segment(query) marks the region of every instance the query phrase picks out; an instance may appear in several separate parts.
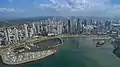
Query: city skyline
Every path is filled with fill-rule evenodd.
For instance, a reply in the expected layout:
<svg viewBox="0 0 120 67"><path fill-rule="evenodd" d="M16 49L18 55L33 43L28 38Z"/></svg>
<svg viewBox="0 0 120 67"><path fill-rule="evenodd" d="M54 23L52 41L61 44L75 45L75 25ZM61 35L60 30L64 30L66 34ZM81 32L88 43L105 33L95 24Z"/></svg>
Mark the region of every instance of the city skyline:
<svg viewBox="0 0 120 67"><path fill-rule="evenodd" d="M104 17L111 17L115 16L119 17L120 15L119 13L120 9L120 1L118 0L101 0L103 1L99 0L74 0L76 1L70 0L41 0L43 1L39 0L0 0L0 18L18 17L28 17L45 16L87 16Z"/></svg>
<svg viewBox="0 0 120 67"><path fill-rule="evenodd" d="M120 33L120 0L0 0L0 57L1 55L0 66L3 67L21 67L19 66L28 67L60 67L76 67L74 66L83 67L119 67L120 65Z"/></svg>
<svg viewBox="0 0 120 67"><path fill-rule="evenodd" d="M10 65L14 65L25 63L32 61L39 60L56 53L60 46L65 42L64 38L68 40L70 38L71 39L78 38L75 40L80 40L82 37L82 41L85 41L85 37L90 43L90 38L92 41L92 46L95 47L91 49L93 49L98 47L100 48L102 48L106 47L104 45L108 43L105 42L114 43L112 48L112 45L108 44L112 49L115 55L118 56L114 50L113 50L114 46L115 50L119 47L119 44L112 40L117 40L115 39L120 38L120 21L110 20L89 20L77 18L70 18L58 19L54 18L52 19L33 21L30 23L21 23L13 24L9 26L3 27L0 28L0 54L2 58L3 63ZM79 44L75 47L74 48L78 47L77 48L77 49L81 47ZM91 45L88 43L89 47ZM73 43L75 43L74 41L73 39ZM113 56L112 52L111 53ZM78 39L79 37L80 39ZM119 41L118 39L117 41ZM115 57L114 55L113 57ZM111 42L112 41L114 42ZM96 47L95 46L96 44Z"/></svg>

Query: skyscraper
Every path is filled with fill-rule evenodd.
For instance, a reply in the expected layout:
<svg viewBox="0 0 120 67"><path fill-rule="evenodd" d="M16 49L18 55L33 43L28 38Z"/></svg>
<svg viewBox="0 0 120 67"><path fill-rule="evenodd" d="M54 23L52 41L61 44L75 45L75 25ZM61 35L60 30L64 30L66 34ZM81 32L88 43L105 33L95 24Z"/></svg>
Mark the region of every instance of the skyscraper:
<svg viewBox="0 0 120 67"><path fill-rule="evenodd" d="M28 36L28 25L26 24L24 24L25 34L26 39Z"/></svg>
<svg viewBox="0 0 120 67"><path fill-rule="evenodd" d="M83 20L82 23L83 26L87 26L87 21L85 20Z"/></svg>
<svg viewBox="0 0 120 67"><path fill-rule="evenodd" d="M57 29L58 34L62 34L62 31L63 25L59 25L58 24Z"/></svg>
<svg viewBox="0 0 120 67"><path fill-rule="evenodd" d="M23 36L22 31L21 33L21 29L18 33L19 41L21 41Z"/></svg>
<svg viewBox="0 0 120 67"><path fill-rule="evenodd" d="M37 33L36 28L34 23L32 23L32 27L35 35Z"/></svg>
<svg viewBox="0 0 120 67"><path fill-rule="evenodd" d="M111 22L110 21L106 21L105 23L105 27L108 31L109 30L111 26Z"/></svg>
<svg viewBox="0 0 120 67"><path fill-rule="evenodd" d="M40 34L40 26L41 25L37 24L37 33Z"/></svg>
<svg viewBox="0 0 120 67"><path fill-rule="evenodd" d="M78 17L76 24L76 33L79 34L80 32L80 21Z"/></svg>
<svg viewBox="0 0 120 67"><path fill-rule="evenodd" d="M65 25L63 25L63 29L62 32L63 34L67 34L67 26Z"/></svg>
<svg viewBox="0 0 120 67"><path fill-rule="evenodd" d="M19 40L18 35L18 31L15 27L14 29L15 33L15 42L16 44Z"/></svg>
<svg viewBox="0 0 120 67"><path fill-rule="evenodd" d="M68 32L70 35L71 31L71 23L69 19L68 21Z"/></svg>
<svg viewBox="0 0 120 67"><path fill-rule="evenodd" d="M30 37L32 37L34 34L33 28L30 28L30 32L28 33L30 33Z"/></svg>
<svg viewBox="0 0 120 67"><path fill-rule="evenodd" d="M10 37L9 34L10 36L9 30L7 27L4 32L5 37L7 42L10 43Z"/></svg>
<svg viewBox="0 0 120 67"><path fill-rule="evenodd" d="M7 27L4 31L4 35L6 39L6 41L9 41L8 34Z"/></svg>

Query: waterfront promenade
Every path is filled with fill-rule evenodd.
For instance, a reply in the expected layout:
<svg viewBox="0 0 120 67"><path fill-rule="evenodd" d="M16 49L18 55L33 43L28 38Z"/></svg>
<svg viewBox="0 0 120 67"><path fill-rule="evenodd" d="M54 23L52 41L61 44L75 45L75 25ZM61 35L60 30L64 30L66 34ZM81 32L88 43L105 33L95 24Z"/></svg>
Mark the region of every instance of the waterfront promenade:
<svg viewBox="0 0 120 67"><path fill-rule="evenodd" d="M40 36L27 39L26 40L19 43L11 44L4 46L0 46L0 55L3 54L4 50L6 50L8 48L12 48L16 47L29 45L33 43L39 42L43 40L54 38L65 38L78 37L88 37L92 39L106 39L104 40L108 39L106 40L113 39L107 35L81 35L83 34L79 35L75 35L63 34L64 35L51 36L52 37L44 36Z"/></svg>

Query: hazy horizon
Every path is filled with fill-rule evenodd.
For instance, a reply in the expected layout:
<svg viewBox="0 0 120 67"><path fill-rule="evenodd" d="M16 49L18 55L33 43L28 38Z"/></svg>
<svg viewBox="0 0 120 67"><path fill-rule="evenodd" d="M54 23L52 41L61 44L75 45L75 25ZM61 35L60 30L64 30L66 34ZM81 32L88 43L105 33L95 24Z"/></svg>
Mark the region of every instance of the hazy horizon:
<svg viewBox="0 0 120 67"><path fill-rule="evenodd" d="M112 17L117 16L115 17L120 17L119 11L120 13L120 1L118 0L0 0L0 18L12 18L10 17L17 18L33 17L42 16L86 16L103 17Z"/></svg>

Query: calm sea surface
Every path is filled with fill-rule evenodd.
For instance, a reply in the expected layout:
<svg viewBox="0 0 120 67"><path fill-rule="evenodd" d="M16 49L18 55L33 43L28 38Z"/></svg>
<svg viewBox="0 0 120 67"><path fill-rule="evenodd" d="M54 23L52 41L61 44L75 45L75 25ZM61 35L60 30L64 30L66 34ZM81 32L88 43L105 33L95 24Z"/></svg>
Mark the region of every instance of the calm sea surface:
<svg viewBox="0 0 120 67"><path fill-rule="evenodd" d="M6 65L1 62L0 63L0 67L120 67L120 59L119 59L112 53L113 49L113 46L109 44L105 44L102 48L96 48L95 46L95 42L88 38L65 38L64 40L64 44L59 47L61 48L59 48L57 53L48 57L44 58L44 59L32 62L19 65L15 65L13 66Z"/></svg>

